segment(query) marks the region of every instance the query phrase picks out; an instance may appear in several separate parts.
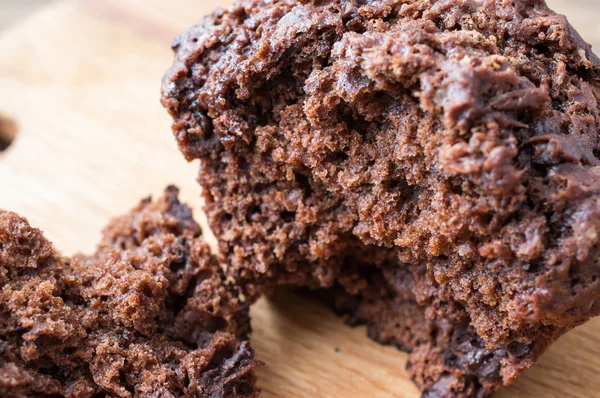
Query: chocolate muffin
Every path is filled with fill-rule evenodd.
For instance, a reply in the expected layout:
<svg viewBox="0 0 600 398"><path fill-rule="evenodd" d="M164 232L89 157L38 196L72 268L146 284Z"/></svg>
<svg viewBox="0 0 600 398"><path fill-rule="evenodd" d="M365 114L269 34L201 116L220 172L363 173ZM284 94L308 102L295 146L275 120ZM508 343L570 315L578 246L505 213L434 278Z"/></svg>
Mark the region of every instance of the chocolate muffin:
<svg viewBox="0 0 600 398"><path fill-rule="evenodd" d="M209 223L230 266L228 274L245 286L250 297L274 286L286 285L331 288L355 321L369 322L373 338L412 350L413 375L426 396L485 396L519 376L557 336L600 313L600 148L599 139L600 61L563 16L553 13L542 0L240 0L227 10L218 10L181 35L172 45L177 59L163 81L162 102L174 118L173 132L187 160L200 159L199 183L203 186ZM394 260L378 261L392 251Z"/></svg>
<svg viewBox="0 0 600 398"><path fill-rule="evenodd" d="M258 395L252 370L261 363L255 360L247 340L250 329L247 305L240 302L236 290L226 285L222 273L201 237L201 230L193 220L189 208L177 201L177 188L170 187L159 201L145 200L129 214L112 222L108 227L97 253L92 256L60 257L38 229L30 227L27 220L9 212L0 213L0 368L0 396L5 397L163 397L253 397Z"/></svg>

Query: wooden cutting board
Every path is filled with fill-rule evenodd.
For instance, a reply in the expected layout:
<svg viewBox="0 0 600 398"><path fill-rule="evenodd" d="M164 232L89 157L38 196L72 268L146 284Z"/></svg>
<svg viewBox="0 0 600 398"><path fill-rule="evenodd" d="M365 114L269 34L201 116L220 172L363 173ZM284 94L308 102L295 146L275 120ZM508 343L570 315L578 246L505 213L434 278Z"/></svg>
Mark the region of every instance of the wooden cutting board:
<svg viewBox="0 0 600 398"><path fill-rule="evenodd" d="M14 134L16 138L10 147L0 154L0 208L17 211L43 230L64 254L92 251L100 235L100 230L112 216L123 213L149 194L159 194L167 184L174 183L182 188L182 197L194 207L197 217L202 218L199 186L195 182L197 164L187 164L177 150L169 129L170 119L159 103L160 78L171 63L172 55L169 44L176 35L215 7L228 4L228 0L127 0L81 0L56 2L0 35L0 140ZM364 328L350 329L325 308L292 295L280 295L261 302L253 308L253 343L258 357L268 364L257 373L265 397L419 397L405 370L406 355L391 347L380 346L366 339ZM565 336L546 353L536 366L497 397L600 397L600 318ZM600 3L596 0L550 0L553 8L567 14L584 38L600 47Z"/></svg>

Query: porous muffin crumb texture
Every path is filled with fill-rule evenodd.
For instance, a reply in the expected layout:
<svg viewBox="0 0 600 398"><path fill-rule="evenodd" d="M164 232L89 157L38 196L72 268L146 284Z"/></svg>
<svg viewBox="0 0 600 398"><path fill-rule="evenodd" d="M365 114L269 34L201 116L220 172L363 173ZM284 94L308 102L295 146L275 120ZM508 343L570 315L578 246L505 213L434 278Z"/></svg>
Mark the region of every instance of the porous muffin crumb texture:
<svg viewBox="0 0 600 398"><path fill-rule="evenodd" d="M24 218L9 212L0 213L0 393L3 397L164 397L253 397L258 395L252 371L258 364L247 341L250 329L247 304L239 302L236 290L227 286L220 270L201 237L201 230L193 220L189 209L178 201L176 188L170 187L158 201L145 200L129 214L112 222L105 231L104 238L95 255L66 258L59 256L39 230L32 228Z"/></svg>

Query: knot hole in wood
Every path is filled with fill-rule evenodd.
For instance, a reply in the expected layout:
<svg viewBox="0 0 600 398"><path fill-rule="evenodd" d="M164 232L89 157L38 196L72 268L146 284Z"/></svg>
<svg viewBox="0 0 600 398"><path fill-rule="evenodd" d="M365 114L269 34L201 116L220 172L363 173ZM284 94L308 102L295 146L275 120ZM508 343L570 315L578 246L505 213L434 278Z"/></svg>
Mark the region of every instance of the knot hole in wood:
<svg viewBox="0 0 600 398"><path fill-rule="evenodd" d="M18 131L18 126L16 122L12 119L4 115L0 114L0 153L6 151L14 141L17 135Z"/></svg>

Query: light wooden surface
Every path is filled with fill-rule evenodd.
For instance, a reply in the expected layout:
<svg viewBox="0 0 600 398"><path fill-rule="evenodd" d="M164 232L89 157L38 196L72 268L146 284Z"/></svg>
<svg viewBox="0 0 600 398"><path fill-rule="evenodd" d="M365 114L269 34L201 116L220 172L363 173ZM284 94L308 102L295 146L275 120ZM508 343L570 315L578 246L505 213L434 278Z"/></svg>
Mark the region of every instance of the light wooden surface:
<svg viewBox="0 0 600 398"><path fill-rule="evenodd" d="M221 2L200 0L165 1L161 0L81 0L77 1L58 1L0 34L0 117L11 118L19 125L16 140L6 152L0 154L0 207L21 213L46 232L47 236L65 253L93 250L101 229L110 217L124 212L150 193L158 194L169 183L180 185L184 199L193 206L200 218L199 187L194 183L197 164L187 164L177 151L169 129L170 119L159 103L160 78L173 60L169 44L178 33ZM253 341L258 357L269 364L259 371L259 382L266 397L417 397L418 393L404 369L406 356L393 348L379 346L366 339L364 328L349 329L326 309L290 294L260 302L252 311L254 331ZM566 335L515 385L497 395L502 398L547 397L600 398L600 318ZM566 13L587 40L600 46L600 3L595 0L550 1L556 9Z"/></svg>

